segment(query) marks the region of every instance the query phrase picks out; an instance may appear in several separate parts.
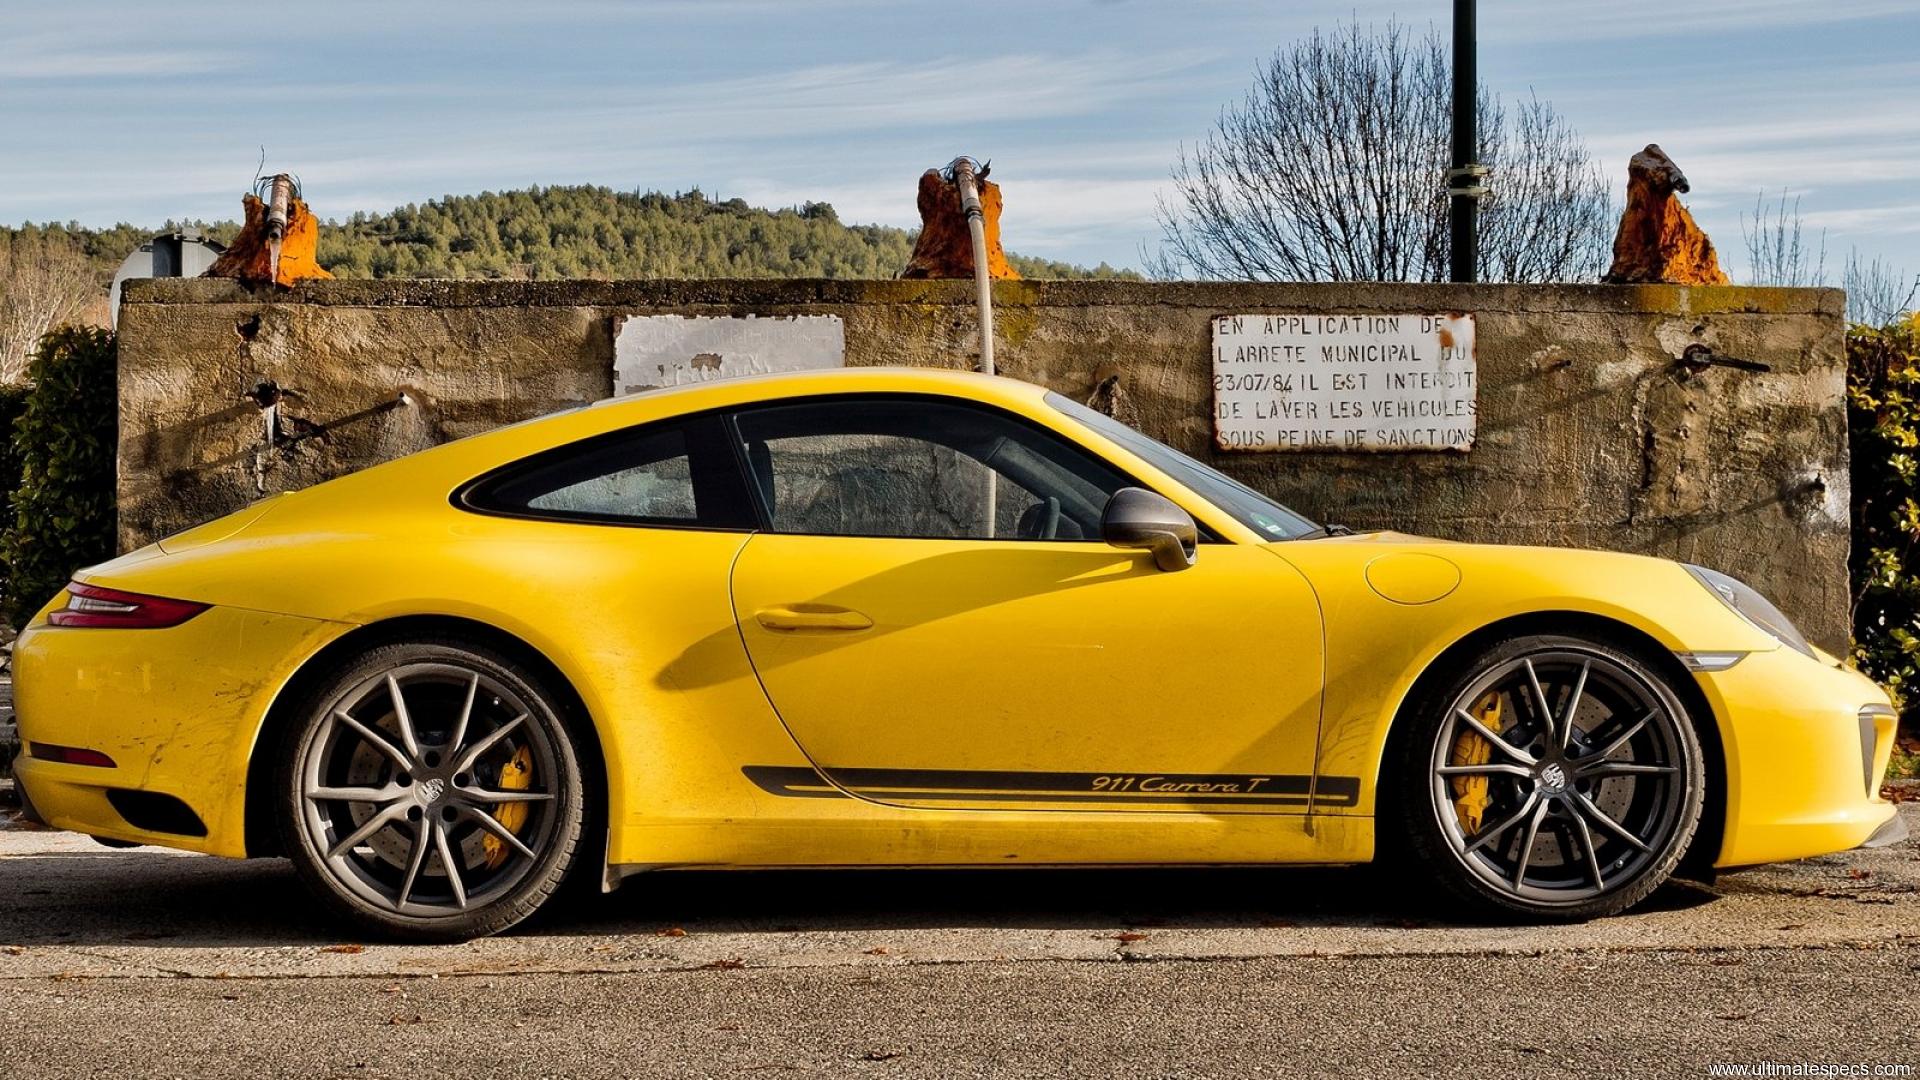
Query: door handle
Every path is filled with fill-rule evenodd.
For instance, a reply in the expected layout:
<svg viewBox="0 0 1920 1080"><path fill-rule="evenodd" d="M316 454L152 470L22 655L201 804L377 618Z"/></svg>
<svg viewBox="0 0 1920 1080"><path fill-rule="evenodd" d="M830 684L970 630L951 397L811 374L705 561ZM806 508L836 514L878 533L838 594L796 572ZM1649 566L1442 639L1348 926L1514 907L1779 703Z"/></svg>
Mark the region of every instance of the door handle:
<svg viewBox="0 0 1920 1080"><path fill-rule="evenodd" d="M860 631L874 626L872 620L860 612L838 606L818 604L790 604L759 609L755 614L756 621L766 629L780 631L826 630L831 631Z"/></svg>

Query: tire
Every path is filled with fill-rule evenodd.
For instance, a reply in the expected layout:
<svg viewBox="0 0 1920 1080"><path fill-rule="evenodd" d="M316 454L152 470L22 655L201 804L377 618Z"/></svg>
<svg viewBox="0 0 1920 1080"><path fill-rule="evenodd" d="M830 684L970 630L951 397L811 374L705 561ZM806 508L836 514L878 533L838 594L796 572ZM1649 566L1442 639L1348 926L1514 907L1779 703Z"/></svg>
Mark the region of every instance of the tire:
<svg viewBox="0 0 1920 1080"><path fill-rule="evenodd" d="M1664 674L1664 665L1641 649L1596 639L1534 634L1496 643L1459 658L1425 682L1395 726L1380 824L1389 851L1397 844L1409 870L1436 881L1471 913L1507 920L1578 921L1619 913L1642 901L1670 877L1699 828L1705 786L1704 757L1692 717Z"/></svg>
<svg viewBox="0 0 1920 1080"><path fill-rule="evenodd" d="M564 708L539 673L498 652L454 638L434 638L378 645L340 664L301 695L277 742L272 779L282 846L305 884L341 918L378 937L418 942L455 942L502 932L532 915L561 887L581 848L587 809L581 762Z"/></svg>

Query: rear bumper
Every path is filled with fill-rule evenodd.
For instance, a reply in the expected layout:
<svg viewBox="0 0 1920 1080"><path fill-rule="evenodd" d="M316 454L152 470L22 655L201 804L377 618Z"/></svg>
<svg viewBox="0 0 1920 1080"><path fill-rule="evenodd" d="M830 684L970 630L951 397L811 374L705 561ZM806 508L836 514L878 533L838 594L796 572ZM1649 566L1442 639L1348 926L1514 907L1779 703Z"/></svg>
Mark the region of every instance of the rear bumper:
<svg viewBox="0 0 1920 1080"><path fill-rule="evenodd" d="M16 777L15 785L16 793L21 805L21 814L28 823L44 826L48 824L45 818L38 810L25 785L19 782Z"/></svg>
<svg viewBox="0 0 1920 1080"><path fill-rule="evenodd" d="M23 632L15 646L15 699L23 750L14 767L22 795L49 826L120 840L237 857L245 854L247 768L265 714L297 666L345 626L316 620L216 607L177 627L161 630L56 629L40 623ZM34 757L34 743L83 748L109 756L112 766L82 765ZM183 824L175 799L205 828Z"/></svg>
<svg viewBox="0 0 1920 1080"><path fill-rule="evenodd" d="M1828 665L1787 648L1749 655L1726 671L1698 674L1698 681L1715 712L1726 757L1727 809L1725 833L1716 866L1729 867L1790 860L1844 851L1867 844L1898 823L1896 808L1878 795L1892 750L1896 717L1883 690L1862 675Z"/></svg>

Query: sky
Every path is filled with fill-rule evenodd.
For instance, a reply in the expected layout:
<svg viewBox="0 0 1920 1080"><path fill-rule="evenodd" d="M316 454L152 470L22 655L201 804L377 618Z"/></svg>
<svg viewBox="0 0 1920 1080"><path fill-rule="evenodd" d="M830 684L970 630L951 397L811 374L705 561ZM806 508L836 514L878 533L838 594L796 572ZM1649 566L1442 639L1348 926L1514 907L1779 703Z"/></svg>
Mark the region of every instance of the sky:
<svg viewBox="0 0 1920 1080"><path fill-rule="evenodd" d="M174 0L0 0L0 222L76 220L86 225L236 217L265 145L267 170L295 172L323 219L467 192L586 182L626 190L700 190L773 207L825 199L847 220L914 226L917 175L962 153L991 160L1006 201L1002 236L1011 251L1079 262L1137 266L1159 234L1152 214L1180 145L1196 142L1276 48L1347 20L1447 30L1452 6L1442 0L973 0L963 5L897 0L522 0L324 0L299 6ZM1505 99L1534 95L1553 104L1584 137L1623 192L1626 158L1649 141L1661 144L1691 179L1690 205L1738 281L1746 270L1740 224L1760 194L1797 196L1811 244L1823 230L1831 278L1853 249L1920 273L1920 4L1912 0L1481 0L1481 78Z"/></svg>

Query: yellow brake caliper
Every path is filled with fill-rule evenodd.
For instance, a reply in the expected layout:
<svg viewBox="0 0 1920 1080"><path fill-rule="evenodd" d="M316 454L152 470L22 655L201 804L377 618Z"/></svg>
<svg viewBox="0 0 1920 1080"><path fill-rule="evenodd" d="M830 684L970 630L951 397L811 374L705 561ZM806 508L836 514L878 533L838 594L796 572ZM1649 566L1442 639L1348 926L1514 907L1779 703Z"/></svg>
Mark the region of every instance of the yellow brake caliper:
<svg viewBox="0 0 1920 1080"><path fill-rule="evenodd" d="M497 790L527 790L531 784L531 755L529 747L523 746L502 767L497 783ZM508 831L516 833L524 823L528 814L528 806L525 802L501 803L491 813ZM510 850L502 839L490 833L481 836L486 864L489 868L497 868L505 862Z"/></svg>
<svg viewBox="0 0 1920 1080"><path fill-rule="evenodd" d="M1464 832L1471 837L1480 830L1485 812L1490 802L1489 792L1490 778L1487 774L1454 776L1451 782L1457 814ZM1486 764L1492 755L1492 745L1485 737L1469 729L1459 735L1451 751L1450 764L1457 766ZM1502 731L1501 698L1497 692L1489 692L1472 707L1472 713L1492 732Z"/></svg>

